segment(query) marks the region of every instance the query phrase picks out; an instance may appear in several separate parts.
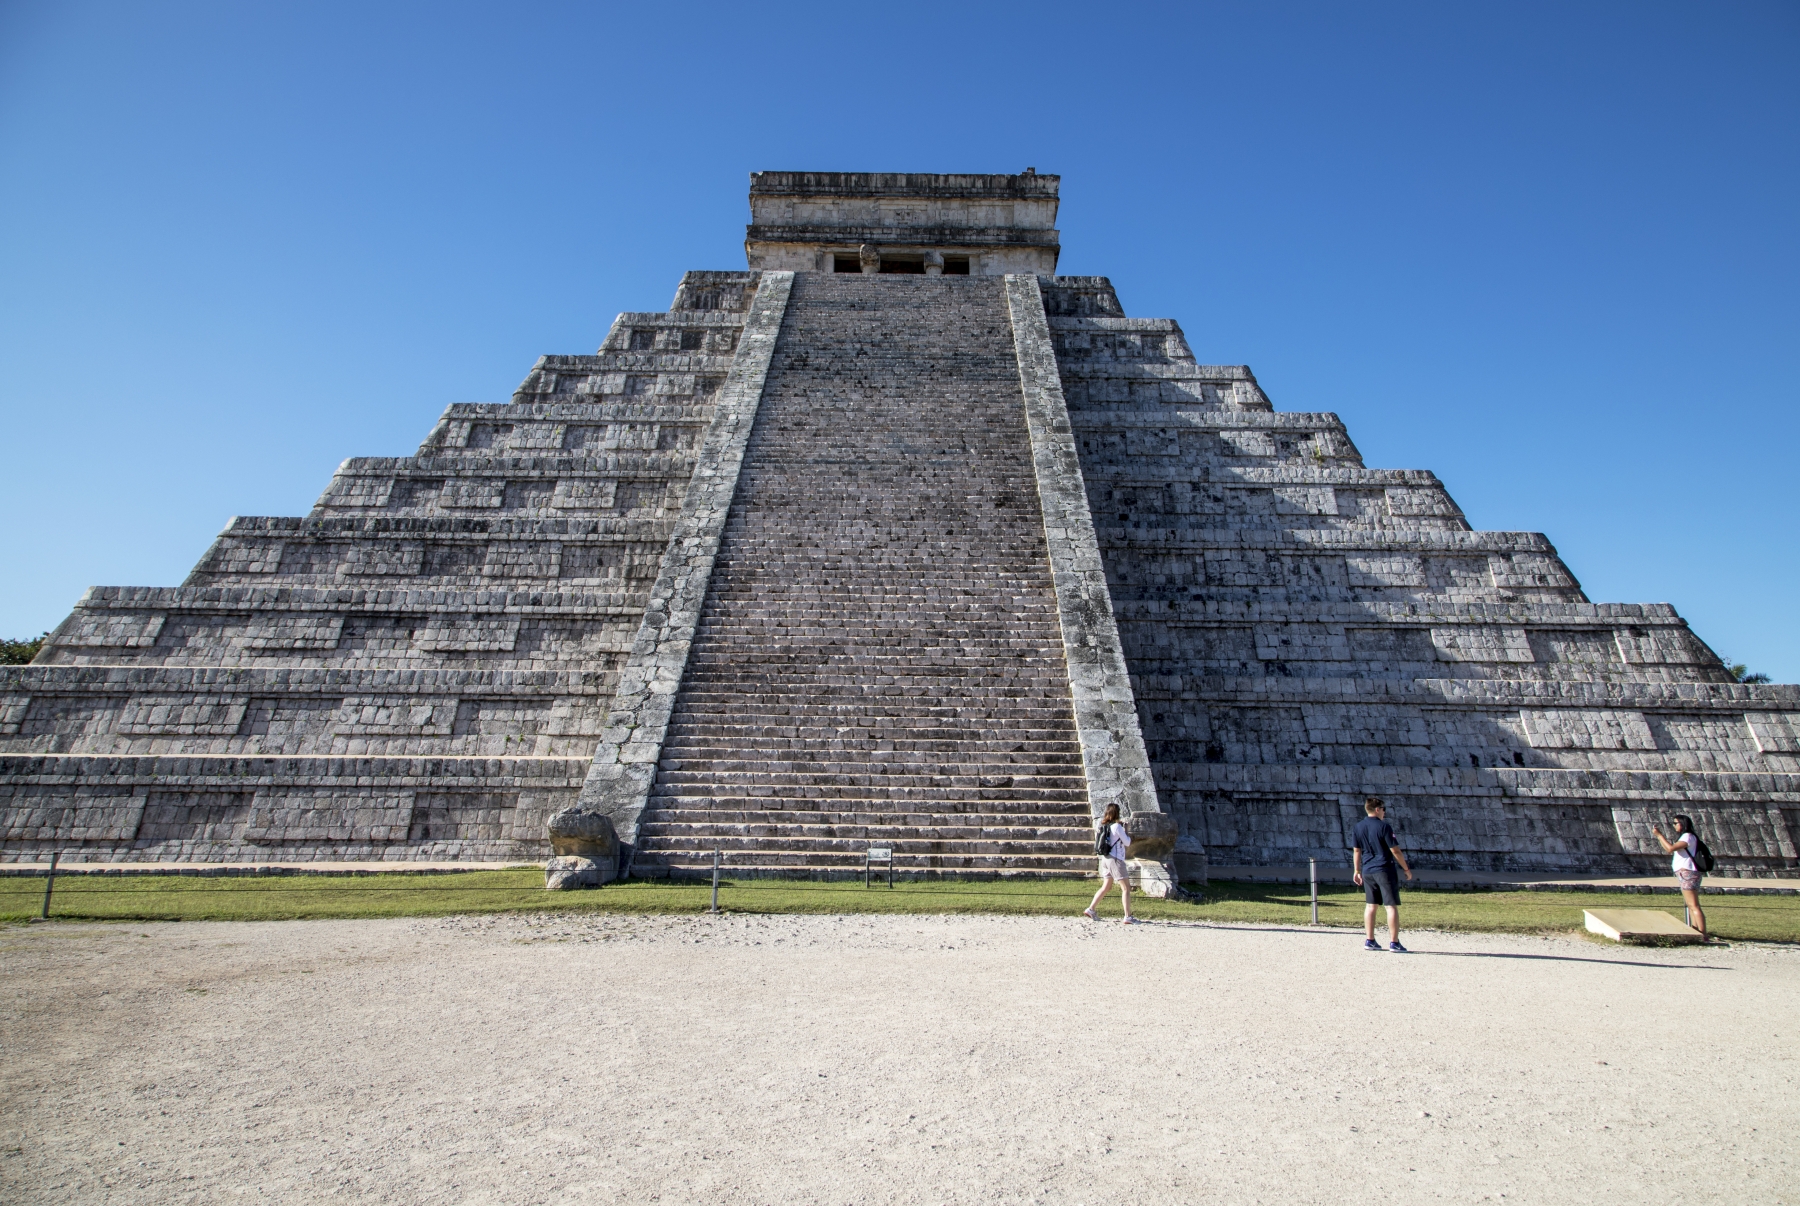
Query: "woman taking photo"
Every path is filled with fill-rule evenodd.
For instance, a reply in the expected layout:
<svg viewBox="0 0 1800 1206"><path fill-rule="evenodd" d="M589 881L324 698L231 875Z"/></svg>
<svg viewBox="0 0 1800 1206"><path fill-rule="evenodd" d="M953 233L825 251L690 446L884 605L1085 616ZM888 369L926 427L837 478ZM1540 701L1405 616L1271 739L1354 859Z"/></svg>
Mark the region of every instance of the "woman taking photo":
<svg viewBox="0 0 1800 1206"><path fill-rule="evenodd" d="M1672 842L1653 826L1652 832L1667 853L1672 854L1672 867L1690 914L1691 922L1705 940L1707 935L1707 923L1697 895L1702 877L1699 861L1699 840L1690 817L1678 813L1672 818L1676 836Z"/></svg>
<svg viewBox="0 0 1800 1206"><path fill-rule="evenodd" d="M1116 881L1120 891L1124 913L1123 924L1135 923L1130 911L1130 890L1125 857L1131 839L1127 828L1122 821L1119 807L1116 803L1108 805L1102 818L1096 844L1101 853L1099 859L1100 886L1083 915L1097 921L1096 908L1112 883Z"/></svg>

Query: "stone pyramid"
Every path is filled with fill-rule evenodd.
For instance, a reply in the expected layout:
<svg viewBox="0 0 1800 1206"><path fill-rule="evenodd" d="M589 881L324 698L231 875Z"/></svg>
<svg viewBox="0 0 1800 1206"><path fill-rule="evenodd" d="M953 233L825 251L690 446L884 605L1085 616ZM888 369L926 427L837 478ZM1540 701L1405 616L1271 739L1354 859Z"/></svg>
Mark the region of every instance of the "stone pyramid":
<svg viewBox="0 0 1800 1206"><path fill-rule="evenodd" d="M892 846L902 875L1078 874L1090 869L1091 817L1118 801L1157 858L1235 864L1339 863L1363 796L1380 794L1420 865L1489 870L1647 871L1661 865L1647 827L1674 810L1692 814L1727 874L1766 875L1800 867L1800 688L1738 684L1669 605L1591 604L1543 535L1474 531L1430 472L1367 469L1336 415L1276 413L1247 367L1199 365L1174 320L1128 318L1105 277L1057 277L1057 176L760 173L752 177L747 272L687 272L668 312L620 314L597 355L542 357L509 404L450 406L414 457L346 460L306 518L234 518L180 588L91 588L30 666L0 668L0 857L98 860L541 859L549 815L577 803L611 816L634 874L694 873L721 849L734 875L860 872L869 845Z"/></svg>

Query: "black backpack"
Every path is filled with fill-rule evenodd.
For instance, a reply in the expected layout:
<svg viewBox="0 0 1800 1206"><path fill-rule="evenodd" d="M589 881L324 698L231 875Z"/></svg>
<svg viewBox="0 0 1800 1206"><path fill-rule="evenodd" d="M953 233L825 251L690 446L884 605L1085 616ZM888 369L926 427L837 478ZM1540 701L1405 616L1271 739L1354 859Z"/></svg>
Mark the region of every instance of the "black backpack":
<svg viewBox="0 0 1800 1206"><path fill-rule="evenodd" d="M1101 858L1111 857L1112 849L1112 840L1110 836L1110 825L1103 824L1098 830L1096 840L1096 854Z"/></svg>
<svg viewBox="0 0 1800 1206"><path fill-rule="evenodd" d="M1695 860L1697 868L1704 873L1713 873L1716 864L1714 857L1706 843L1696 835L1696 843Z"/></svg>

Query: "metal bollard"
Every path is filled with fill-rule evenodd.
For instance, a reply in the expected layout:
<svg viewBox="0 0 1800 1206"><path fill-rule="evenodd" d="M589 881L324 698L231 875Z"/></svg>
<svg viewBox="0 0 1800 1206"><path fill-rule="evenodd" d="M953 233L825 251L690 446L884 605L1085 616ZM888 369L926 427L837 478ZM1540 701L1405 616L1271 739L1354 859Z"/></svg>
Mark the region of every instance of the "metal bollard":
<svg viewBox="0 0 1800 1206"><path fill-rule="evenodd" d="M712 872L711 912L717 914L719 910L718 905L718 899L720 875L720 869L722 853L720 849L715 849Z"/></svg>
<svg viewBox="0 0 1800 1206"><path fill-rule="evenodd" d="M1309 873L1311 916L1311 925L1319 925L1318 883L1316 858L1309 858Z"/></svg>
<svg viewBox="0 0 1800 1206"><path fill-rule="evenodd" d="M48 919L57 865L60 857L60 851L54 851L52 856L47 878L40 919Z"/></svg>

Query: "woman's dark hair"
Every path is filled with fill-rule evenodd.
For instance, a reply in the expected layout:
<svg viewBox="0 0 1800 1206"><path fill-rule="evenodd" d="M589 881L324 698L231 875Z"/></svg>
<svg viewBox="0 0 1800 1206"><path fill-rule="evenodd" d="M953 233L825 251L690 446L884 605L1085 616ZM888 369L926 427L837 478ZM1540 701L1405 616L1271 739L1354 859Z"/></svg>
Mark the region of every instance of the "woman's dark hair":
<svg viewBox="0 0 1800 1206"><path fill-rule="evenodd" d="M1685 814L1675 814L1672 819L1672 823L1676 828L1678 834L1694 833L1695 829L1691 818Z"/></svg>
<svg viewBox="0 0 1800 1206"><path fill-rule="evenodd" d="M1107 806L1101 821L1101 825L1109 825L1121 820L1119 804L1113 803Z"/></svg>

